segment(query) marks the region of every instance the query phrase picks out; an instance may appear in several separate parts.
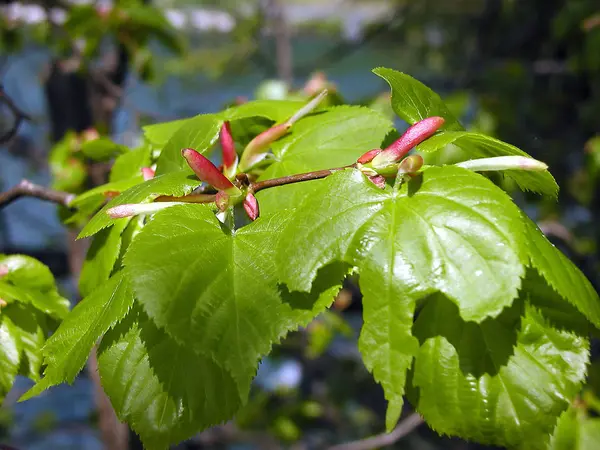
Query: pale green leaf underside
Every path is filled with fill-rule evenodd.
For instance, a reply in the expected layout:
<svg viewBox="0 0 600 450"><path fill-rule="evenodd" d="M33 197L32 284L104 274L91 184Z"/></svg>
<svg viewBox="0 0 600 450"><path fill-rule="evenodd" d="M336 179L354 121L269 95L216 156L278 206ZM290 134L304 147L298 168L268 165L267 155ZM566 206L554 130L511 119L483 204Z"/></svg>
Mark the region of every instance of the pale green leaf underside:
<svg viewBox="0 0 600 450"><path fill-rule="evenodd" d="M558 294L574 306L593 324L600 329L600 298L588 279L583 274L565 255L552 244L547 239L532 220L522 214L523 220L525 225L526 237L528 245L530 266L538 271L539 273Z"/></svg>
<svg viewBox="0 0 600 450"><path fill-rule="evenodd" d="M115 206L125 204L147 202L161 195L166 195L181 196L189 193L196 187L200 185L200 181L192 174L186 171L180 171L158 176L143 183L134 186L128 189L105 205L86 225L80 233L78 238L82 238L91 236L101 230L119 221L124 221L128 219L113 219L105 213L107 210Z"/></svg>
<svg viewBox="0 0 600 450"><path fill-rule="evenodd" d="M239 386L241 394L247 394L250 382L255 373L258 360L268 353L273 343L290 330L304 324L330 304L344 273L329 277L325 288L307 301L296 296L281 296L278 289L273 254L280 230L285 223L286 215L266 216L234 232L224 231L210 209L199 205L176 206L160 212L143 229L131 245L125 257L125 265L132 281L136 297L154 321L182 344L189 345L199 352L211 354L219 364L231 371Z"/></svg>
<svg viewBox="0 0 600 450"><path fill-rule="evenodd" d="M383 115L367 108L355 106L340 106L305 118L296 124L289 135L277 141L272 147L276 159L259 178L262 180L311 171L344 166L354 163L366 151L379 147L387 134L392 128L392 123ZM312 192L317 182L307 182L273 188L261 192L257 195L263 212L273 212L296 205Z"/></svg>
<svg viewBox="0 0 600 450"><path fill-rule="evenodd" d="M414 331L422 343L416 359L412 384L418 388L417 409L431 427L438 432L486 444L527 449L545 449L559 414L566 409L584 379L589 355L589 344L586 338L552 328L537 310L518 301L495 319L489 319L479 324L465 322L459 316L456 307L441 295L430 298L416 321Z"/></svg>
<svg viewBox="0 0 600 450"><path fill-rule="evenodd" d="M99 349L99 368L102 384L120 420L125 421L140 435L146 448L150 450L164 450L173 444L190 437L198 431L221 422L231 417L241 404L240 396L231 374L217 365L211 358L193 353L189 347L181 346L157 327L142 313L127 319L106 334Z"/></svg>
<svg viewBox="0 0 600 450"><path fill-rule="evenodd" d="M37 395L49 387L65 382L72 383L77 375L83 367L93 347L101 336L125 316L133 303L133 295L126 278L121 271L114 276L76 306L46 343L43 350L45 362L47 366L42 379L20 398L25 400Z"/></svg>
<svg viewBox="0 0 600 450"><path fill-rule="evenodd" d="M448 131L436 134L418 146L417 150L423 152L433 152L441 149L449 144L453 144L464 150L472 159L502 156L523 156L530 157L527 153L514 146L494 138L478 133L463 131ZM558 185L549 171L538 171L511 170L501 172L514 180L521 189L556 197L559 189Z"/></svg>

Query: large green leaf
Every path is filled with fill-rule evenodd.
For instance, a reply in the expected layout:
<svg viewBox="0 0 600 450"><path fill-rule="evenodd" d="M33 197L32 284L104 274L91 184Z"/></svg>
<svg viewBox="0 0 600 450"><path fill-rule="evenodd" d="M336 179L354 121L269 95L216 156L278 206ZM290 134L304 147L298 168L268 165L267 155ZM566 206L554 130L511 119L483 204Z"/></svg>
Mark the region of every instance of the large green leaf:
<svg viewBox="0 0 600 450"><path fill-rule="evenodd" d="M79 278L79 290L82 297L90 295L97 287L101 285L109 279L120 253L121 247L121 236L125 228L128 226L130 219L126 219L118 222L113 226L102 230L94 236L85 258Z"/></svg>
<svg viewBox="0 0 600 450"><path fill-rule="evenodd" d="M171 208L157 213L136 237L125 256L125 266L131 278L136 297L153 320L180 343L192 347L199 353L212 355L216 362L231 372L239 386L239 391L246 396L252 378L255 374L258 360L289 330L305 324L331 303L345 272L338 270L336 274L329 274L324 286L318 285L314 296L281 295L277 286L276 269L273 259L275 246L279 233L287 218L285 214L261 218L249 225L233 232L225 230L208 207L190 204Z"/></svg>
<svg viewBox="0 0 600 450"><path fill-rule="evenodd" d="M384 190L377 188L356 169L339 172L320 182L310 198L296 208L280 239L278 260L282 279L292 290L308 290L319 268L336 260L341 260L358 267L361 289L364 294L363 308L364 324L359 344L365 363L383 387L388 401L387 428L392 428L400 414L406 372L418 347L411 333L412 319L416 300L433 291L442 291L455 301L464 319L476 321L497 315L516 298L524 270L520 257L523 233L519 210L502 191L480 175L454 167L429 169L396 192L391 188Z"/></svg>
<svg viewBox="0 0 600 450"><path fill-rule="evenodd" d="M560 412L565 410L578 391L584 378L589 357L589 344L586 338L569 332L555 330L535 308L517 301L496 318L490 318L479 324L463 321L453 303L439 294L428 300L415 323L414 332L422 344L416 359L412 382L418 389L417 409L431 427L438 432L482 443L512 448L545 449Z"/></svg>
<svg viewBox="0 0 600 450"><path fill-rule="evenodd" d="M93 347L101 336L126 315L133 303L133 295L126 278L121 271L80 302L72 311L46 343L43 350L46 367L43 378L27 392L22 396L21 401L37 395L49 387L65 382L71 384L84 365Z"/></svg>
<svg viewBox="0 0 600 450"><path fill-rule="evenodd" d="M190 437L196 432L230 418L242 403L233 376L221 367L209 356L194 353L189 346L180 345L153 324L143 313L139 314L133 309L130 317L107 333L102 342L99 351L99 371L103 387L109 397L120 420L125 421L140 435L146 449L166 450L169 445Z"/></svg>
<svg viewBox="0 0 600 450"><path fill-rule="evenodd" d="M185 170L192 173L185 160L181 155L182 148L192 148L202 154L210 150L218 138L220 129L223 121L218 115L210 114L204 114L186 120L172 135L165 145L158 159L157 164L156 174L160 175L171 172Z"/></svg>
<svg viewBox="0 0 600 450"><path fill-rule="evenodd" d="M276 161L261 175L260 180L273 178L310 171L344 166L354 163L359 156L373 148L378 148L392 127L392 123L380 113L364 107L350 106L333 107L326 112L307 117L296 124L289 135L277 141L272 147ZM316 183L306 182L269 189L259 193L258 198L263 211L272 212L297 205L304 198L314 190Z"/></svg>
<svg viewBox="0 0 600 450"><path fill-rule="evenodd" d="M524 156L529 157L529 155L518 148L509 144L494 138L478 133L462 131L448 131L436 134L419 145L416 149L422 152L433 152L443 148L449 144L453 144L464 150L465 154L473 157L473 159L512 155ZM549 196L556 197L559 188L553 177L547 170L541 171L509 170L501 172L514 180L518 185L522 189L544 194Z"/></svg>
<svg viewBox="0 0 600 450"><path fill-rule="evenodd" d="M186 118L167 122L143 126L142 129L147 140L158 147L163 147L175 133L181 127L188 121L194 118Z"/></svg>
<svg viewBox="0 0 600 450"><path fill-rule="evenodd" d="M600 418L590 418L583 410L572 407L562 414L551 438L548 450L584 450L600 448Z"/></svg>
<svg viewBox="0 0 600 450"><path fill-rule="evenodd" d="M123 221L127 219L113 219L105 213L107 210L118 205L134 203L140 203L150 201L161 195L166 195L181 196L189 193L200 184L197 178L192 174L186 171L180 171L158 176L143 183L134 186L128 189L105 205L86 225L80 233L78 238L89 237L106 227L110 226L119 221Z"/></svg>
<svg viewBox="0 0 600 450"><path fill-rule="evenodd" d="M529 265L537 271L560 296L574 306L598 328L600 328L600 299L597 293L589 281L577 267L559 250L552 244L547 239L532 220L522 214L524 223L529 254Z"/></svg>
<svg viewBox="0 0 600 450"><path fill-rule="evenodd" d="M390 86L392 94L391 104L394 110L399 116L411 125L428 117L435 116L440 116L444 118L445 122L441 129L444 130L465 130L438 95L425 85L407 74L390 69L380 67L373 70L374 73L384 79Z"/></svg>

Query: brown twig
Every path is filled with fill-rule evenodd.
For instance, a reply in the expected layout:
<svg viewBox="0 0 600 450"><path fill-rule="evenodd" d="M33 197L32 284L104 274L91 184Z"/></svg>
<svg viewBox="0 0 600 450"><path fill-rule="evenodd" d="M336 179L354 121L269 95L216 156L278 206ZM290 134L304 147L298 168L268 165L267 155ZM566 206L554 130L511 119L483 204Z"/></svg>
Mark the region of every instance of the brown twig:
<svg viewBox="0 0 600 450"><path fill-rule="evenodd" d="M364 439L337 445L330 447L329 450L370 450L392 445L402 438L406 436L416 429L424 422L420 415L413 413L397 424L399 425L391 432L377 435Z"/></svg>
<svg viewBox="0 0 600 450"><path fill-rule="evenodd" d="M301 182L325 178L326 177L336 172L349 168L356 168L355 164L352 165L336 168L321 170L305 173L270 179L250 184L249 190L255 193L261 190L274 187Z"/></svg>
<svg viewBox="0 0 600 450"><path fill-rule="evenodd" d="M34 197L43 200L66 206L72 201L75 195L64 191L57 191L47 187L37 185L28 180L24 179L21 182L12 188L4 192L0 193L0 210L21 197Z"/></svg>

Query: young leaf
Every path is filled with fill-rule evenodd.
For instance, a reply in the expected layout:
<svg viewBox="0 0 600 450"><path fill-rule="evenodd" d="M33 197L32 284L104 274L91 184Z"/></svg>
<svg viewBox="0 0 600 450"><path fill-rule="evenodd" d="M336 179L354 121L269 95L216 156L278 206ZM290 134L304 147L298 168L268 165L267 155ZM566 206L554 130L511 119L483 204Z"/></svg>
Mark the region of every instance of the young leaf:
<svg viewBox="0 0 600 450"><path fill-rule="evenodd" d="M474 158L484 158L510 155L530 157L529 155L518 148L502 141L482 134L463 131L446 131L448 132L438 133L418 146L416 149L422 152L433 152L441 149L451 143L464 150L466 153ZM553 177L547 170L541 171L509 170L501 172L514 180L521 189L528 190L553 197L556 197L559 189Z"/></svg>
<svg viewBox="0 0 600 450"><path fill-rule="evenodd" d="M444 130L465 130L438 95L425 85L412 77L403 73L390 69L380 67L373 70L374 73L384 79L389 85L391 89L392 95L391 103L394 110L399 116L411 125L426 118L434 116L440 116L444 118L445 122L441 129Z"/></svg>
<svg viewBox="0 0 600 450"><path fill-rule="evenodd" d="M583 411L575 407L571 407L561 415L547 448L549 450L586 450L600 447L600 419L590 417Z"/></svg>
<svg viewBox="0 0 600 450"><path fill-rule="evenodd" d="M486 444L512 448L545 449L558 416L568 405L578 391L584 378L589 355L589 344L586 338L568 332L555 330L536 309L519 301L496 318L491 318L479 324L462 321L455 305L440 294L428 300L414 325L414 332L422 344L416 359L412 382L418 390L417 410L432 428L438 432Z"/></svg>
<svg viewBox="0 0 600 450"><path fill-rule="evenodd" d="M317 286L315 295L304 299L280 295L277 284L276 269L273 259L274 245L285 222L286 214L260 218L251 224L234 232L224 230L209 208L199 205L183 205L170 208L155 215L153 220L145 226L133 242L124 258L126 269L130 275L136 297L154 322L163 328L181 344L189 346L198 353L211 354L217 363L232 373L243 396L247 395L250 382L255 374L258 361L288 331L306 323L331 303L344 273L329 276L327 287Z"/></svg>
<svg viewBox="0 0 600 450"><path fill-rule="evenodd" d="M187 346L179 345L163 331L159 330L143 313L134 314L135 308L130 314L136 317L126 319L107 334L102 341L99 351L99 368L102 384L120 420L125 421L140 435L145 447L150 450L165 450L172 444L190 437L200 430L219 423L231 417L242 403L233 377L209 356L195 353Z"/></svg>
<svg viewBox="0 0 600 450"><path fill-rule="evenodd" d="M116 262L120 253L121 245L121 236L124 230L128 225L130 219L117 222L114 226L104 229L94 236L84 261L79 279L79 290L82 297L90 295L97 287L101 285L109 279Z"/></svg>
<svg viewBox="0 0 600 450"><path fill-rule="evenodd" d="M156 176L167 173L184 170L191 174L191 171L186 162L181 156L181 150L184 148L193 148L199 153L203 154L209 151L218 138L220 129L223 122L218 115L208 114L197 116L184 122L171 137L165 145L157 161Z"/></svg>
<svg viewBox="0 0 600 450"><path fill-rule="evenodd" d="M343 166L354 163L366 150L379 146L392 126L391 122L381 114L363 107L350 106L334 107L326 112L305 118L296 124L289 135L276 142L272 147L276 161L260 176L261 180L310 171ZM263 210L268 213L295 206L307 195L312 192L317 183L310 182L284 186L260 192L257 196Z"/></svg>
<svg viewBox="0 0 600 450"><path fill-rule="evenodd" d="M146 202L155 198L161 195L166 195L181 196L189 193L200 184L197 178L189 171L178 171L172 173L166 174L136 185L127 190L104 206L86 225L80 233L78 238L82 238L91 236L106 227L113 225L118 220L122 221L127 219L113 219L105 213L109 209L119 205ZM185 164L185 161L180 154L180 158Z"/></svg>
<svg viewBox="0 0 600 450"><path fill-rule="evenodd" d="M127 147L120 145L105 137L101 137L83 143L81 146L81 151L86 157L96 161L106 161L118 155L130 151Z"/></svg>
<svg viewBox="0 0 600 450"><path fill-rule="evenodd" d="M522 213L524 223L529 254L529 265L536 270L561 297L577 308L595 327L600 328L600 299L597 293L589 281L573 263L545 237L534 222Z"/></svg>
<svg viewBox="0 0 600 450"><path fill-rule="evenodd" d="M42 379L21 397L21 401L31 398L52 386L65 382L71 384L84 365L93 347L99 338L125 316L133 303L133 295L130 289L128 281L120 271L78 304L61 324L57 330L48 340L43 348L44 360L47 365Z"/></svg>
<svg viewBox="0 0 600 450"><path fill-rule="evenodd" d="M109 178L109 182L115 182L132 178L139 179L141 180L141 168L149 166L151 161L150 149L146 146L141 146L143 147L128 151L117 158L112 166Z"/></svg>

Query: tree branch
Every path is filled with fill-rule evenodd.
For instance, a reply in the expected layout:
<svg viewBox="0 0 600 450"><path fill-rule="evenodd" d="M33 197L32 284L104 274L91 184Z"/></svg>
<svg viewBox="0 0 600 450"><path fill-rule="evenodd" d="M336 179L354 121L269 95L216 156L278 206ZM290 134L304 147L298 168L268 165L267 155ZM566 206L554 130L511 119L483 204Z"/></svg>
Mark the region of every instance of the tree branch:
<svg viewBox="0 0 600 450"><path fill-rule="evenodd" d="M393 432L376 435L365 439L337 445L330 447L329 450L370 450L391 445L409 434L417 428L424 422L420 415L413 413L397 424Z"/></svg>
<svg viewBox="0 0 600 450"><path fill-rule="evenodd" d="M346 166L337 168L335 168L315 171L306 173L298 174L251 183L249 189L255 193L261 190L274 187L295 183L319 179L324 178L336 172L349 168L356 168L355 164Z"/></svg>
<svg viewBox="0 0 600 450"><path fill-rule="evenodd" d="M75 195L67 192L57 191L43 186L37 185L28 180L23 179L19 184L4 192L0 193L0 210L21 197L34 197L43 200L66 206L72 201Z"/></svg>

